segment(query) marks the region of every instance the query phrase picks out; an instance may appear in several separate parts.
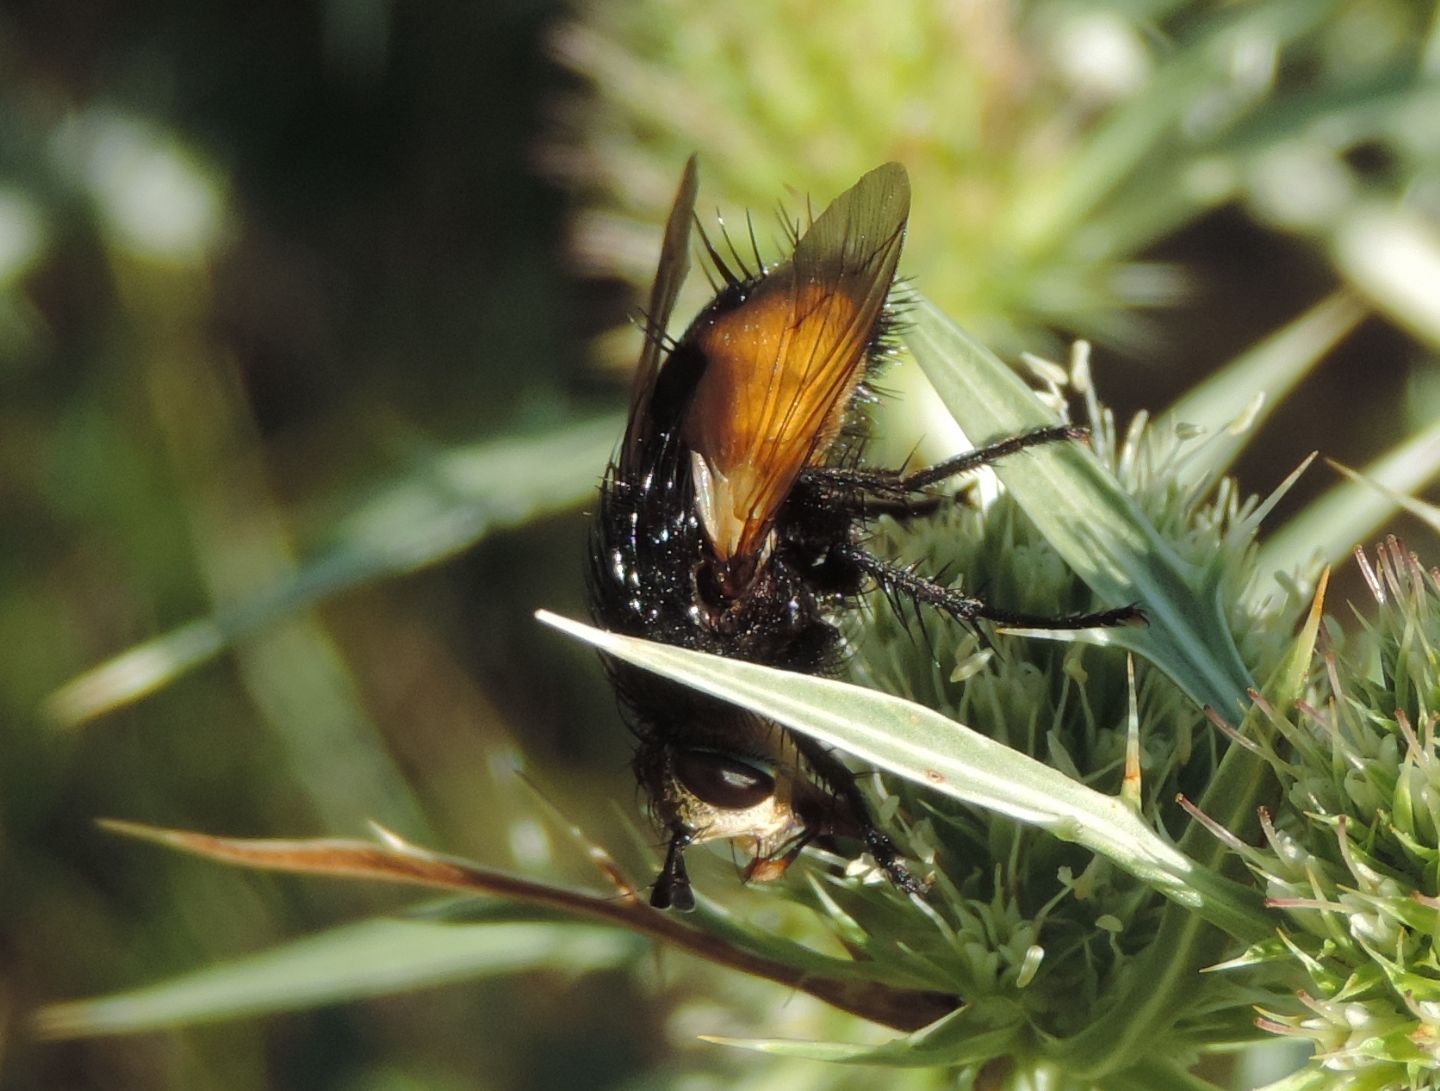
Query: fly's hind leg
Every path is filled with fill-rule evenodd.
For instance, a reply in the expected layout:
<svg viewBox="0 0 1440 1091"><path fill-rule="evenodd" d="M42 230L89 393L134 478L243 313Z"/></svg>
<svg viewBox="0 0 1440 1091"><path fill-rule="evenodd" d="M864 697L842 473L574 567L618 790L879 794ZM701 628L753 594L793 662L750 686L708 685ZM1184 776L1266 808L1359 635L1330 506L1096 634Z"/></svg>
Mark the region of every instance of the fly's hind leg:
<svg viewBox="0 0 1440 1091"><path fill-rule="evenodd" d="M981 598L964 594L919 575L910 568L883 559L854 544L845 544L836 548L838 558L874 580L885 594L893 600L905 599L943 611L958 621L967 624L982 620L1013 628L1068 630L1147 624L1145 613L1135 604L1102 611L1055 616L1038 615L996 607Z"/></svg>

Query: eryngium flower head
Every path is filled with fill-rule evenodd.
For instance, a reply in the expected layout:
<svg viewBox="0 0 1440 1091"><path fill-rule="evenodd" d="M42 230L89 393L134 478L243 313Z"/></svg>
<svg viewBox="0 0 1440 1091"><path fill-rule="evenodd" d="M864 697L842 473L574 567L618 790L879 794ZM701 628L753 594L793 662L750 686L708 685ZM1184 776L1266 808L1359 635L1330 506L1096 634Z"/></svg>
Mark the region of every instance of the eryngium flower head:
<svg viewBox="0 0 1440 1091"><path fill-rule="evenodd" d="M1440 769L1435 738L1440 712L1440 569L1427 569L1395 539L1390 537L1371 564L1362 552L1356 554L1378 610L1348 650L1324 653L1309 702L1300 704L1295 719L1274 721L1289 751L1278 765L1287 792L1276 814L1263 821L1269 850L1251 859L1264 878L1271 903L1286 914L1282 941L1309 979L1292 1011L1263 1013L1261 1026L1314 1041L1316 1064L1337 1075L1336 1088L1417 1088L1433 1086L1440 1069L1440 963L1436 957L1440 926Z"/></svg>

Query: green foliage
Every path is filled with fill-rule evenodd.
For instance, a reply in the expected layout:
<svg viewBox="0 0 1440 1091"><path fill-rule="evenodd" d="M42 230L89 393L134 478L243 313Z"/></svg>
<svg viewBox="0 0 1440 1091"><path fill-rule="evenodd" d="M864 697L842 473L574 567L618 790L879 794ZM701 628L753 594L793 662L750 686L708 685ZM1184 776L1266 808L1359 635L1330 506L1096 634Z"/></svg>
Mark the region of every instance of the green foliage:
<svg viewBox="0 0 1440 1091"><path fill-rule="evenodd" d="M815 963L807 948L837 945L847 951L864 989L922 987L961 998L960 1009L933 1025L875 1048L835 1041L749 1043L761 1051L837 1061L955 1070L973 1080L1003 1058L1016 1074L1051 1072L1056 1087L1122 1087L1144 1078L1163 1057L1173 1077L1206 1051L1257 1038L1252 1006L1282 1009L1299 976L1294 965L1252 958L1222 974L1201 974L1228 953L1262 948L1272 929L1253 891L1218 872L1236 834L1164 837L1188 819L1171 801L1183 793L1242 834L1257 803L1276 806L1279 780L1250 749L1218 736L1182 683L1190 663L1248 648L1245 675L1269 679L1261 709L1291 707L1317 630L1317 614L1293 641L1300 600L1258 592L1253 582L1258 505L1239 502L1233 489L1181 488L1185 453L1205 450L1194 434L1173 424L1131 431L1122 443L1092 392L1088 395L1096 452L1039 450L1011 460L1008 489L980 508L959 505L919 528L887 523L881 533L898 552L1034 611L1086 610L1142 584L1153 554L1139 551L1086 586L1060 557L1082 517L1085 544L1102 541L1102 557L1138 542L1158 542L1160 562L1203 575L1173 586L1199 589L1222 610L1221 636L1168 659L1165 642L1135 644L1144 659L1132 679L1110 633L1100 647L996 633L979 644L971 633L900 614L878 601L856 636L855 672L877 688L863 689L564 625L614 654L709 690L838 747L907 785L887 808L903 849L934 876L929 898L911 901L884 882L859 885L823 866L802 865L811 882L778 887L813 912L799 948L768 943L754 923L706 911L690 927L815 975L852 976L844 962ZM916 337L934 343L937 329L963 352L928 362L944 388L944 368L964 369L976 404L1010 397L1011 375L974 366L974 343L922 316ZM65 1010L49 1018L69 1031L95 1029L101 1013L115 1025L146 1025L144 994ZM251 970L207 975L206 987L247 997ZM1052 463L1079 460L1088 475L1057 489ZM276 964L303 977L315 975L288 957ZM1180 647L1205 639L1189 628L1173 639ZM497 971L484 946L474 972ZM1037 523L1028 516L1027 501L1049 509ZM1199 607L1180 601L1176 616L1199 616ZM182 1007L169 1005L170 1021L190 1021ZM338 995L344 989L310 986L315 995ZM1167 624L1157 599L1154 628Z"/></svg>
<svg viewBox="0 0 1440 1091"><path fill-rule="evenodd" d="M342 3L259 22L221 9L156 11L122 28L99 6L52 25L45 6L0 15L9 64L0 80L0 450L8 534L0 597L5 758L0 783L0 901L0 1084L126 1087L497 1086L694 1078L730 1086L873 1087L874 1072L804 1059L888 1064L891 1086L1253 1087L1223 1057L1272 1030L1322 1050L1284 1088L1425 1086L1434 1028L1433 593L1388 547L1375 567L1385 603L1320 643L1301 616L1319 576L1390 520L1436 473L1440 102L1435 5L1402 0L1271 0L1228 6L1081 3L817 5L808 0L630 1L576 7L549 44L586 86L543 84L529 4L426 10ZM1001 600L1043 611L1142 601L1156 623L1100 646L914 624L879 604L855 631L854 690L786 681L756 682L750 697L884 766L885 821L938 878L925 908L817 853L786 886L744 891L716 854L689 941L795 971L764 980L667 957L658 989L650 945L607 924L558 922L556 909L455 910L441 927L366 920L298 941L295 934L382 911L363 889L238 876L97 835L97 813L235 831L353 833L366 816L556 881L577 907L624 897L575 885L595 847L556 848L508 770L519 726L541 779L594 838L625 843L616 874L649 873L648 837L627 831L622 732L588 657L532 625L536 605L577 612L583 504L620 427L596 422L568 336L579 307L546 252L555 204L528 173L537 155L578 200L576 246L586 270L646 283L680 162L698 150L708 209L753 210L763 249L777 198L793 214L890 158L909 169L916 198L903 272L976 340L920 311L914 346L976 440L1080 402L1095 448L1017 458L999 494L915 528L882 527L886 547ZM1171 410L1116 427L1083 366L1038 366L1044 409L1000 382L990 348L1056 352L1077 332L1097 339L1100 386L1128 408L1171 401ZM923 1031L885 1030L804 995L809 981L836 982L868 1001L945 988L972 1001ZM51 1034L130 1033L275 1010L289 1015L200 1033L37 1047L30 1036L37 1005L118 989L135 991L48 1009ZM463 979L419 1015L372 1001L307 1019L297 1009ZM1318 502L1323 462L1281 498L1310 447L1370 464ZM880 432L944 443L934 417L901 411ZM1317 365L1359 326L1361 368L1329 377ZM735 690L744 669L675 661L674 670ZM1199 709L1204 700L1263 752L1234 744ZM692 1047L695 1037L752 1044L754 1054ZM911 700L923 732L873 729L914 709ZM1178 399L1174 392L1233 352L1231 363ZM952 761L946 793L917 775ZM1257 912L1286 937L1256 941Z"/></svg>

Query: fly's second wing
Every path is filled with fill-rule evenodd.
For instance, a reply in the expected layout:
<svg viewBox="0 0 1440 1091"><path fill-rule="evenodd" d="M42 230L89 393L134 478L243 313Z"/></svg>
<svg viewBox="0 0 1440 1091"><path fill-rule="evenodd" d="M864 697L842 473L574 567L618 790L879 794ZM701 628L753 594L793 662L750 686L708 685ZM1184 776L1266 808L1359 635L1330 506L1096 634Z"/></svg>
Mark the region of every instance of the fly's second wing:
<svg viewBox="0 0 1440 1091"><path fill-rule="evenodd" d="M834 441L848 403L861 378L896 271L909 210L909 184L904 168L891 162L868 173L824 210L799 240L791 260L768 272L742 303L694 334L706 362L684 420L684 437L692 452L697 505L717 560L741 583L757 564L778 513L802 469L823 457Z"/></svg>
<svg viewBox="0 0 1440 1091"><path fill-rule="evenodd" d="M620 477L631 479L639 475L645 454L642 449L647 442L654 442L650 405L658 375L661 355L671 314L689 267L689 234L698 187L696 156L692 154L687 161L665 228L661 252L645 318L644 342L633 383L629 416L620 456Z"/></svg>

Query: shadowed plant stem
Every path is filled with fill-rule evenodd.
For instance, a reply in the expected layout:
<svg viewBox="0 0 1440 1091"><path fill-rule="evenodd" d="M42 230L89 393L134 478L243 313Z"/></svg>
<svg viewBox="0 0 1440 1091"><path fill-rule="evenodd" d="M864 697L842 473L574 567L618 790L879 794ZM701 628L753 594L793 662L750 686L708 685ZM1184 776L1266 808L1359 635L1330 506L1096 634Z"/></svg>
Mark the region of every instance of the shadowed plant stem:
<svg viewBox="0 0 1440 1091"><path fill-rule="evenodd" d="M905 1031L917 1030L954 1011L961 998L933 991L899 988L878 981L825 976L811 967L797 967L748 951L721 937L684 925L674 916L651 908L633 886L608 867L604 869L617 889L611 896L567 889L514 876L425 851L390 837L385 844L335 839L293 840L236 839L110 820L102 823L108 829L222 862L255 869L405 883L507 899L524 904L560 910L574 916L609 923L661 941L728 968L785 985L875 1023Z"/></svg>

